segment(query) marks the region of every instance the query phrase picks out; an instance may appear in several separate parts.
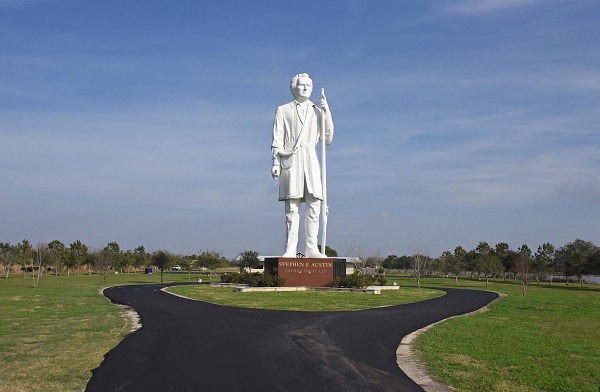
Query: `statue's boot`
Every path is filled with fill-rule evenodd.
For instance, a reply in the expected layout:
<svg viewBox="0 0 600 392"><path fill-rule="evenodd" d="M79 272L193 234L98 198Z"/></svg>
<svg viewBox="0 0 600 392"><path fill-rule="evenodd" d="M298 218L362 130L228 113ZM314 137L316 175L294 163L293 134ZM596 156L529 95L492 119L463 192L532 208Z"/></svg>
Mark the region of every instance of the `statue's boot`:
<svg viewBox="0 0 600 392"><path fill-rule="evenodd" d="M297 254L297 249L299 226L299 201L291 200L286 202L286 242L285 251L282 257L291 258L295 258Z"/></svg>
<svg viewBox="0 0 600 392"><path fill-rule="evenodd" d="M311 258L326 258L327 256L319 251L317 244L318 239L319 223L319 215L317 211L316 217L314 214L307 214L307 218L305 223L306 241L306 251L305 256Z"/></svg>

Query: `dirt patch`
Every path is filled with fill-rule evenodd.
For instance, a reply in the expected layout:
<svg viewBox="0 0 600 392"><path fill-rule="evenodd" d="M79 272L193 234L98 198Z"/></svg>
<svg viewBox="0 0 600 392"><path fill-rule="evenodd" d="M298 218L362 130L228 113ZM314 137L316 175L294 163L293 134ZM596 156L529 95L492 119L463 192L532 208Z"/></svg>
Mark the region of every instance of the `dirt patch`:
<svg viewBox="0 0 600 392"><path fill-rule="evenodd" d="M135 310L135 309L127 305L115 304L119 307L124 310L123 315L124 317L129 323L131 325L129 333L132 333L138 330L142 327L141 319L139 315ZM100 289L100 293L104 296L104 290L110 287L107 287Z"/></svg>

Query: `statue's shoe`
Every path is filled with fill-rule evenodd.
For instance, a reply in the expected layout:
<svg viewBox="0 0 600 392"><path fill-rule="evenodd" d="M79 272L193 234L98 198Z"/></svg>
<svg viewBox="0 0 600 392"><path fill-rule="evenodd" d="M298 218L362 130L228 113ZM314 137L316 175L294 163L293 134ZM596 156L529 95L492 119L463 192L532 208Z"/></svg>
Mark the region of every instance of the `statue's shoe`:
<svg viewBox="0 0 600 392"><path fill-rule="evenodd" d="M327 256L326 255L321 253L317 250L316 249L314 250L307 250L306 255L307 258L327 258Z"/></svg>

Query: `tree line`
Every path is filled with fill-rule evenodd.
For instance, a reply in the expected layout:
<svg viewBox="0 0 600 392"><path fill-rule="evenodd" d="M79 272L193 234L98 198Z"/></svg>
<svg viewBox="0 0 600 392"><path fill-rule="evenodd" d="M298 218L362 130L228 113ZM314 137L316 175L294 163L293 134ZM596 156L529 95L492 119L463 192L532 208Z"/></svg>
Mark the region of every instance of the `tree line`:
<svg viewBox="0 0 600 392"><path fill-rule="evenodd" d="M22 274L31 273L33 277L34 287L38 284L41 276L45 273L58 274L65 271L68 275L76 271L78 275L83 271L90 274L94 271L101 275L103 282L109 272L140 272L144 267L155 266L162 271L174 265L180 265L183 269L190 270L194 268L204 269L213 269L229 266L233 263L216 251L204 251L198 254L186 255L179 255L163 250L152 252L147 252L144 246L139 246L132 250L122 250L117 242L110 242L105 247L93 249L78 240L66 246L62 241L55 240L48 243L40 242L33 246L28 240L24 240L17 244L13 245L7 242L0 242L0 261L4 269L5 278L8 279L13 270L20 267Z"/></svg>
<svg viewBox="0 0 600 392"><path fill-rule="evenodd" d="M539 246L534 253L526 243L513 251L505 241L492 246L482 241L473 249L468 251L459 245L452 251L445 251L436 259L422 252L402 256L390 255L385 258L369 255L361 246L355 246L349 250L347 256L358 256L357 269L362 270L367 268L403 270L412 273L418 281L424 274L439 274L456 277L468 275L486 279L500 277L518 279L523 282L525 291L529 279L546 279L552 281L555 276L563 276L567 281L575 276L581 284L585 275L600 274L600 248L592 242L577 239L558 248L547 242ZM212 270L223 267L237 266L242 270L260 265L256 251L244 251L236 260L228 260L218 251L206 251L190 255L181 255L162 250L148 253L143 245L131 250L122 250L117 242L110 242L105 247L92 249L78 240L67 246L58 240L33 245L26 239L15 245L0 241L0 260L7 279L15 267L20 267L23 275L27 272L31 273L36 287L43 273L60 273L65 270L68 276L75 271L80 274L82 270L91 274L93 269L102 276L103 282L109 272L140 272L144 267L157 266L161 271L174 265L180 265L184 270L201 269ZM328 247L328 256L337 256L337 252Z"/></svg>
<svg viewBox="0 0 600 392"><path fill-rule="evenodd" d="M416 269L420 275L424 272L439 273L457 278L461 275L469 275L487 279L497 277L520 279L526 284L528 280L533 279L537 281L541 279L552 281L555 276L563 276L568 284L569 278L576 278L582 284L584 276L600 274L600 248L592 242L577 239L558 248L547 242L539 246L534 253L527 244L523 244L516 250L511 249L507 243L501 242L492 247L486 242L479 242L476 248L468 251L459 245L452 251L445 251L438 258L433 258L419 252L411 256L401 256L391 255L381 261L381 267L388 269L408 270L412 271Z"/></svg>

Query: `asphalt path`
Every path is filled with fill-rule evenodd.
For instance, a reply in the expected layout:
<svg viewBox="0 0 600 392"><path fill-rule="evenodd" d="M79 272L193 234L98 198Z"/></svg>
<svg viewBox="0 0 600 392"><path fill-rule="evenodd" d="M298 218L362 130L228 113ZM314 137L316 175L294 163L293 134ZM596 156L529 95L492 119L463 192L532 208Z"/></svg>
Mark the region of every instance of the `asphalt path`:
<svg viewBox="0 0 600 392"><path fill-rule="evenodd" d="M438 298L411 304L349 312L305 312L258 310L222 306L178 297L160 290L167 285L148 285L120 286L107 289L103 292L112 302L132 306L141 317L143 327L125 338L121 343L107 354L87 385L87 392L177 391L423 391L401 371L396 362L396 351L403 337L420 328L451 316L463 314L479 309L498 297L495 293L475 290L445 289L447 294Z"/></svg>

